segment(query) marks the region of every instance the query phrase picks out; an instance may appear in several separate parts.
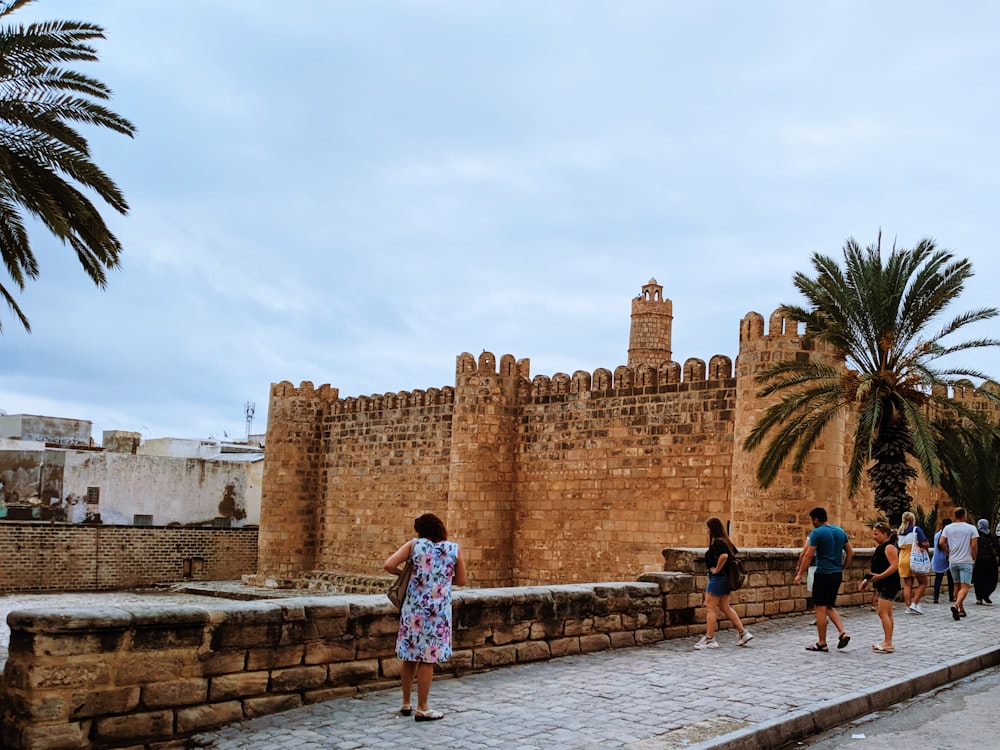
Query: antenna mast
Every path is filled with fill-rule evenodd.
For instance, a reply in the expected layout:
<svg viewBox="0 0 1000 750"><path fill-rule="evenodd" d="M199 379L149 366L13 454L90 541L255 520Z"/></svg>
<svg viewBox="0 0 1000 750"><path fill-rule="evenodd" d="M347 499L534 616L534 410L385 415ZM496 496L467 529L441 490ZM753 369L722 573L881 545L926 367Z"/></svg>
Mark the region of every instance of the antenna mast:
<svg viewBox="0 0 1000 750"><path fill-rule="evenodd" d="M246 441L249 443L252 426L255 410L255 403L248 400L245 404L246 432Z"/></svg>

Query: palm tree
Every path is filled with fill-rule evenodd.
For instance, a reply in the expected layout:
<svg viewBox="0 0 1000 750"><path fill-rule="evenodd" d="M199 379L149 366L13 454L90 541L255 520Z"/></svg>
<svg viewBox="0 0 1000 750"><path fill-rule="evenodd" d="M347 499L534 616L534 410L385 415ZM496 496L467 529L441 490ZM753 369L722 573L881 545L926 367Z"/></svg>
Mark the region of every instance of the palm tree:
<svg viewBox="0 0 1000 750"><path fill-rule="evenodd" d="M964 507L968 512L970 523L979 518L987 518L993 528L1000 517L1000 432L996 426L983 422L956 424L948 422L937 422L940 434L938 450L942 465L941 486L954 504Z"/></svg>
<svg viewBox="0 0 1000 750"><path fill-rule="evenodd" d="M948 397L948 386L954 386L959 377L988 379L983 373L965 368L934 369L938 359L966 350L1000 345L995 339L980 339L945 345L942 340L970 324L997 316L996 308L986 308L960 314L935 331L928 330L940 313L959 296L973 271L969 260L955 260L949 252L938 250L933 240L923 239L911 250L894 247L883 263L880 232L877 242L863 249L851 238L843 248L844 268L829 256L813 253L814 278L798 272L792 280L810 306L784 305L781 311L792 320L806 324L804 340L825 343L844 356L846 368L807 360L789 359L773 363L757 374L761 397L777 394L782 397L759 419L744 442L744 450L754 450L773 432L756 469L758 484L769 487L786 458L793 456L792 471L802 471L811 448L832 419L846 412L856 416L848 476L848 494L856 494L866 466L875 506L895 524L912 503L906 484L917 473L905 460L912 455L932 487L941 483L931 413L972 417L966 406Z"/></svg>
<svg viewBox="0 0 1000 750"><path fill-rule="evenodd" d="M98 103L110 98L111 92L102 82L60 66L68 63L97 60L96 52L89 44L91 40L105 38L101 27L81 22L54 21L0 29L0 251L4 265L17 290L23 291L27 279L35 279L40 271L26 231L25 213L40 221L49 232L73 249L87 274L101 288L106 286L105 270L117 268L122 245L110 231L95 206L77 186L90 190L123 215L129 208L117 185L93 162L87 141L73 127L78 123L105 127L131 137L136 129L131 123ZM31 326L10 291L0 283L0 294L27 332ZM0 3L0 18L5 18L33 0L9 0Z"/></svg>

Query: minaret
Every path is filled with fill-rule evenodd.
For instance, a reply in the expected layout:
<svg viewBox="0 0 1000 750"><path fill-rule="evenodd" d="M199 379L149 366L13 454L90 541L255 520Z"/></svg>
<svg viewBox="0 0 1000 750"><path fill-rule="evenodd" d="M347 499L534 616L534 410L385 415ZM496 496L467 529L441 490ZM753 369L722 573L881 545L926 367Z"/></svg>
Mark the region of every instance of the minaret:
<svg viewBox="0 0 1000 750"><path fill-rule="evenodd" d="M657 282L655 278L651 278L647 284L642 287L642 293L633 299L632 304L630 337L628 353L628 367L635 367L641 364L648 364L655 368L672 358L671 343L672 321L672 301L664 298L662 287Z"/></svg>

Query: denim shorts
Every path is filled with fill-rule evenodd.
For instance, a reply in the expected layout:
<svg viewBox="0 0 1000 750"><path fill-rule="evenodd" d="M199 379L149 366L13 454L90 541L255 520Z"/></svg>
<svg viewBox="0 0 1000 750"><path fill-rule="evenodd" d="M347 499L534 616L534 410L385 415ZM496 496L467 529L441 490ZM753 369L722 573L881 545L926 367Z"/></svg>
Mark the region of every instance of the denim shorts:
<svg viewBox="0 0 1000 750"><path fill-rule="evenodd" d="M725 574L716 575L709 573L709 581L706 589L706 593L721 598L729 593Z"/></svg>
<svg viewBox="0 0 1000 750"><path fill-rule="evenodd" d="M950 566L950 570L955 583L970 584L972 583L972 577L973 563L952 563Z"/></svg>

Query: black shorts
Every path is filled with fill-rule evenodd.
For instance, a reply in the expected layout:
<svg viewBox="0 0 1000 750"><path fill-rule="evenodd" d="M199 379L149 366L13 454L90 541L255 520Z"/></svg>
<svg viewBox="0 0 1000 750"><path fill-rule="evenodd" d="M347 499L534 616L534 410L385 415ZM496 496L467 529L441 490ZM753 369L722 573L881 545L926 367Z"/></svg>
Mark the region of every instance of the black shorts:
<svg viewBox="0 0 1000 750"><path fill-rule="evenodd" d="M890 601L895 600L899 593L900 589L899 579L895 578L893 582L886 584L880 582L873 587L878 594L879 599L890 600Z"/></svg>
<svg viewBox="0 0 1000 750"><path fill-rule="evenodd" d="M842 573L822 573L816 572L814 576L812 594L813 603L818 606L833 607L835 606L837 595L842 582Z"/></svg>

